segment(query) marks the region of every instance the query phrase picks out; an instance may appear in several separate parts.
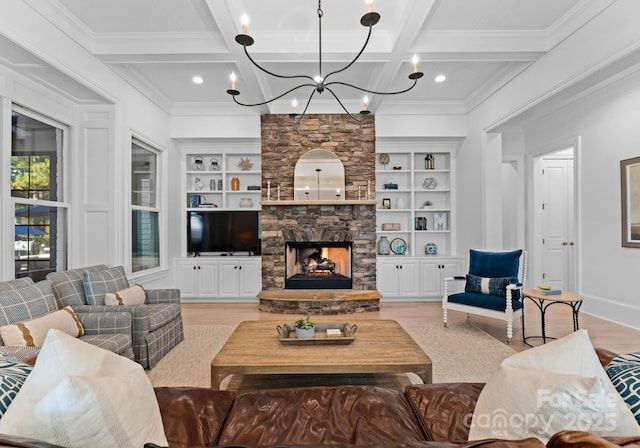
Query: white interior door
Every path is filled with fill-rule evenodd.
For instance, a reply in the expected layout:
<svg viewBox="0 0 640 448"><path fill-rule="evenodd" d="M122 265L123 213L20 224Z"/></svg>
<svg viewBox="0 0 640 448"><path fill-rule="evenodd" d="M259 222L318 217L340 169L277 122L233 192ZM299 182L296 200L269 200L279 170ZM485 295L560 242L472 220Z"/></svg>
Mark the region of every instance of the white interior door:
<svg viewBox="0 0 640 448"><path fill-rule="evenodd" d="M544 284L563 290L575 290L575 254L574 225L575 221L574 202L574 162L572 157L552 156L541 159L542 172L539 178L539 188L541 202L538 207L541 212L541 277L538 284Z"/></svg>

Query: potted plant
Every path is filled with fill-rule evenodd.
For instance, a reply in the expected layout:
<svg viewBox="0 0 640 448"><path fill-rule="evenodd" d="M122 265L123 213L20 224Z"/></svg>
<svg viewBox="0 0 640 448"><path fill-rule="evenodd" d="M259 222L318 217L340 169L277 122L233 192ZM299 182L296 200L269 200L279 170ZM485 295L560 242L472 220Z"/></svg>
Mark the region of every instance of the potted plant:
<svg viewBox="0 0 640 448"><path fill-rule="evenodd" d="M310 317L307 314L306 318L301 318L295 321L294 326L295 330L296 338L313 338L315 334L315 323L311 321Z"/></svg>

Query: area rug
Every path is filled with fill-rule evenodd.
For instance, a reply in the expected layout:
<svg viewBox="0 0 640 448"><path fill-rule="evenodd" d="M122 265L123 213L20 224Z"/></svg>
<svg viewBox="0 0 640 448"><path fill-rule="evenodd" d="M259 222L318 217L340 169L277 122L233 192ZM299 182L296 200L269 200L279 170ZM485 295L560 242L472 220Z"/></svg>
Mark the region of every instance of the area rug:
<svg viewBox="0 0 640 448"><path fill-rule="evenodd" d="M417 324L400 322L405 329L431 358L433 363L433 383L452 382L486 382L503 359L515 353L514 350L498 341L469 322L452 323L446 328L440 323ZM186 325L185 330L185 340L160 361L148 374L153 386L187 386L210 387L210 362L235 329L235 325Z"/></svg>

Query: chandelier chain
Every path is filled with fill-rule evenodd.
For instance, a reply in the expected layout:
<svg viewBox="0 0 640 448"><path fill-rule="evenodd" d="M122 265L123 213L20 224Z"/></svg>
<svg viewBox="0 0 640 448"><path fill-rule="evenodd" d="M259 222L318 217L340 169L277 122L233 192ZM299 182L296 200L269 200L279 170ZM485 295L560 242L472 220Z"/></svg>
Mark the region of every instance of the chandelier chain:
<svg viewBox="0 0 640 448"><path fill-rule="evenodd" d="M318 58L319 66L319 71L317 76L318 76L322 79L322 20L323 12L321 8L321 0L319 0L318 3L318 7L319 29L319 60ZM320 84L322 81L322 80L321 81L320 79Z"/></svg>

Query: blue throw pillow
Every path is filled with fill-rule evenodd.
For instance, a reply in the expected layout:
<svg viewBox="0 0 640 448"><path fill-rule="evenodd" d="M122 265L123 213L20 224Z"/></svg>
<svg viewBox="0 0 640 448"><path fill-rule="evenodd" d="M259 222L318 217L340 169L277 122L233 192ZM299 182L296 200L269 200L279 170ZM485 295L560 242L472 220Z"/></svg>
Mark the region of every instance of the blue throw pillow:
<svg viewBox="0 0 640 448"><path fill-rule="evenodd" d="M465 288L465 292L477 293L503 297L506 297L506 289L507 285L518 282L518 280L510 277L491 278L478 276L471 274L467 274ZM516 290L512 292L512 299L519 299L519 291Z"/></svg>
<svg viewBox="0 0 640 448"><path fill-rule="evenodd" d="M22 386L32 369L30 365L16 358L4 354L0 354L0 417L2 417Z"/></svg>
<svg viewBox="0 0 640 448"><path fill-rule="evenodd" d="M512 278L518 278L520 258L522 254L522 250L518 250L507 252L495 252L481 251L470 249L470 261L469 274L475 275L480 277L495 278L507 277Z"/></svg>
<svg viewBox="0 0 640 448"><path fill-rule="evenodd" d="M639 425L640 423L640 352L628 354L619 356L610 361L606 368L607 374L620 395L631 410Z"/></svg>

